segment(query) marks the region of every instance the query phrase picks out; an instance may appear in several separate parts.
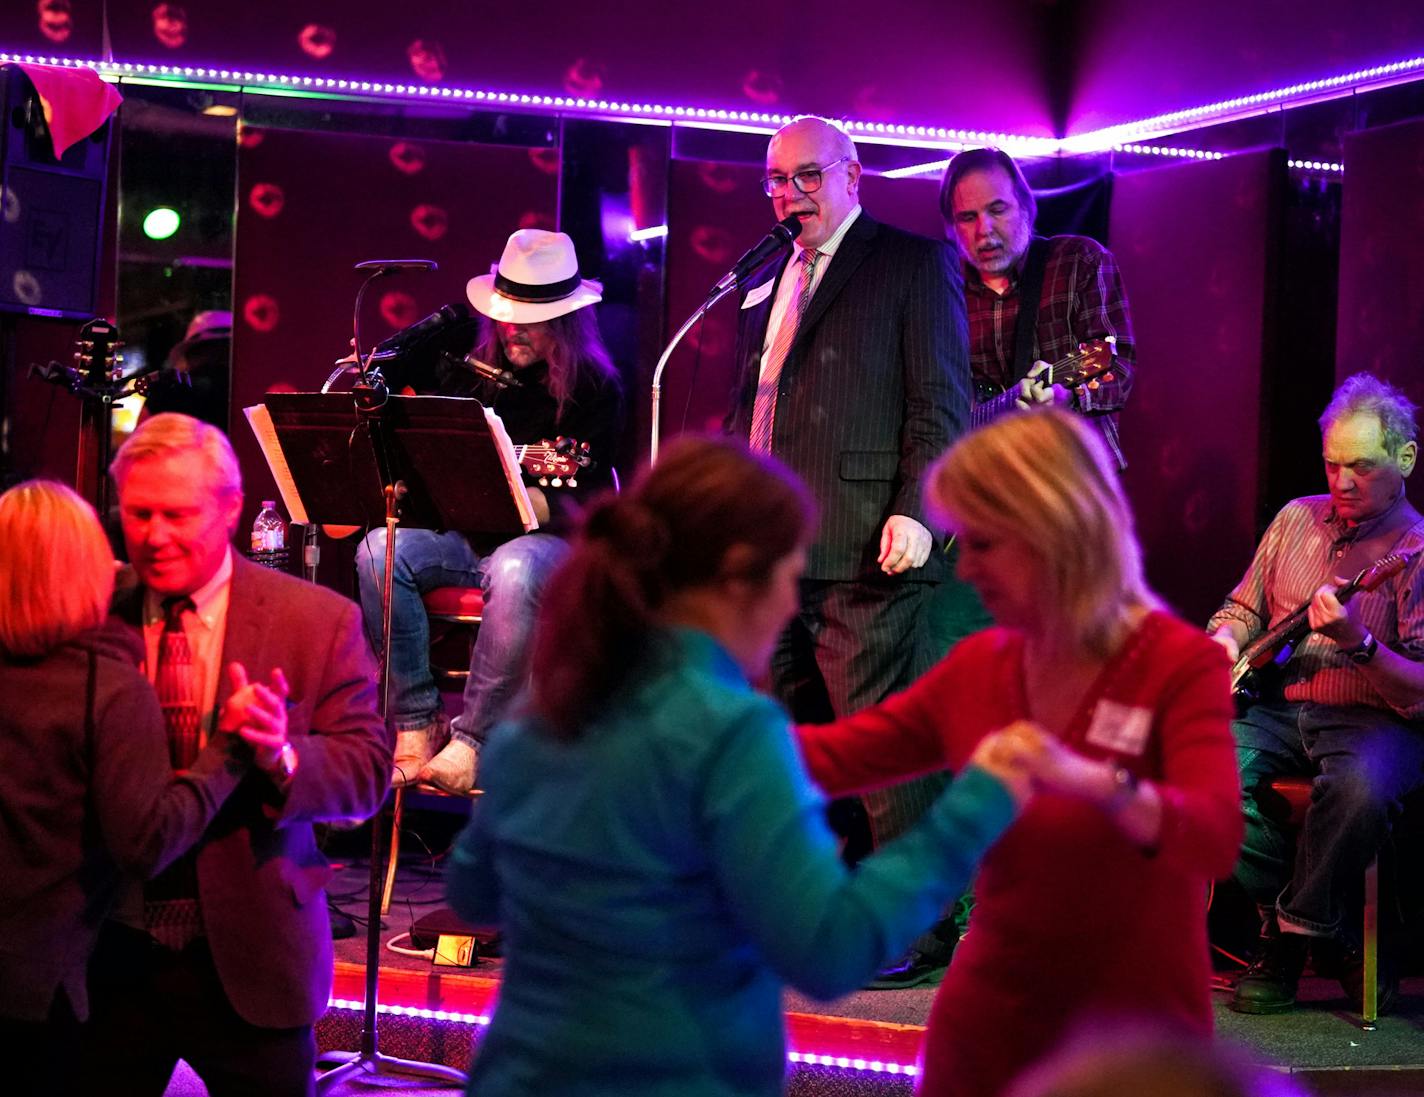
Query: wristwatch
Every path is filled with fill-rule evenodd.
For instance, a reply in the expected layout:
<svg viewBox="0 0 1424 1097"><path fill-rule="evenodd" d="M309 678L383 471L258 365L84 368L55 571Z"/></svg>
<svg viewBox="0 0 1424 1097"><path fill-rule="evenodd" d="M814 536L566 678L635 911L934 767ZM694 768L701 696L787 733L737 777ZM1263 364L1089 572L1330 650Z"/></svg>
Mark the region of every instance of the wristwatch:
<svg viewBox="0 0 1424 1097"><path fill-rule="evenodd" d="M290 741L284 743L272 767L266 770L270 778L279 788L283 788L291 782L295 775L298 765L298 755Z"/></svg>
<svg viewBox="0 0 1424 1097"><path fill-rule="evenodd" d="M1347 656L1357 665L1365 665L1372 661L1378 649L1378 641L1366 628L1364 638L1357 646L1341 649L1341 653Z"/></svg>
<svg viewBox="0 0 1424 1097"><path fill-rule="evenodd" d="M1113 792L1104 806L1110 812L1118 811L1133 799L1138 790L1139 780L1136 774L1125 767L1117 766L1112 771Z"/></svg>

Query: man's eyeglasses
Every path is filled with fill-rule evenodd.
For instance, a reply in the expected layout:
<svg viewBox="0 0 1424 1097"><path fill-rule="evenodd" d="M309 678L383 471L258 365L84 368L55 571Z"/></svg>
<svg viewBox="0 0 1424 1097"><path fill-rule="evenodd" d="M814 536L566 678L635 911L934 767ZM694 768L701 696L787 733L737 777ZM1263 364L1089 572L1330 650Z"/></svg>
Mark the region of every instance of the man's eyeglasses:
<svg viewBox="0 0 1424 1097"><path fill-rule="evenodd" d="M852 159L849 155L820 167L797 172L789 177L784 175L774 174L764 177L761 182L765 193L771 197L777 197L786 192L788 183L793 183L800 194L809 194L818 191L822 187L824 173L834 166Z"/></svg>

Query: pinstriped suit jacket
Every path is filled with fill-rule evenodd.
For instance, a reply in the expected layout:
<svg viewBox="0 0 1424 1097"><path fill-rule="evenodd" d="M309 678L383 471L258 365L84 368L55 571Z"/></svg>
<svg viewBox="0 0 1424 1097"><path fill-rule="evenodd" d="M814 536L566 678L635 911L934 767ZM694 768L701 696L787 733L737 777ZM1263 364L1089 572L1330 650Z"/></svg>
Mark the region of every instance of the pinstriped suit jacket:
<svg viewBox="0 0 1424 1097"><path fill-rule="evenodd" d="M819 536L809 552L805 578L843 581L880 574L877 562L881 529L889 514L905 514L929 526L921 494L926 468L968 427L971 398L966 314L960 265L948 245L876 222L862 211L844 238L812 298L781 373L773 431L772 452L806 481L822 509ZM747 438L774 289L761 302L740 312L737 343L738 379L726 429ZM947 573L938 541L926 566L906 573L905 579L939 580ZM785 263L761 282L780 278Z"/></svg>

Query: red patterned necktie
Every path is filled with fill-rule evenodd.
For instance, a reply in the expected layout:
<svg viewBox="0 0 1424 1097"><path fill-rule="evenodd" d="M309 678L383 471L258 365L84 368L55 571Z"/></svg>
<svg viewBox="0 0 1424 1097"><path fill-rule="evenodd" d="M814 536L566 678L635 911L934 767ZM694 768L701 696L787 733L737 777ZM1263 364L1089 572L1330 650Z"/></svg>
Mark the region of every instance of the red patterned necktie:
<svg viewBox="0 0 1424 1097"><path fill-rule="evenodd" d="M196 674L191 650L183 624L183 614L195 607L190 597L178 596L163 600L164 628L160 637L154 683L163 713L168 736L171 762L175 770L185 770L191 766L199 751L200 724L197 699Z"/></svg>
<svg viewBox="0 0 1424 1097"><path fill-rule="evenodd" d="M750 449L770 453L780 374L806 309L811 298L816 263L822 253L814 249L803 250L799 258L800 267L792 307L783 318L765 359L756 391L749 437Z"/></svg>

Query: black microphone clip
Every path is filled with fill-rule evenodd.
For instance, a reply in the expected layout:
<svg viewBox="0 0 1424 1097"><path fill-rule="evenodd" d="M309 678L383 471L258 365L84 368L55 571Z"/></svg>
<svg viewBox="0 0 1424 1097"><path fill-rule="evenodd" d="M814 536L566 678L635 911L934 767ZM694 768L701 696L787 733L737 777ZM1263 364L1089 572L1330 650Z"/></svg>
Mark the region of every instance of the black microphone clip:
<svg viewBox="0 0 1424 1097"><path fill-rule="evenodd" d="M428 259L374 259L360 262L354 265L354 269L360 271L374 271L381 275L398 270L416 270L433 271L438 270L438 262Z"/></svg>

